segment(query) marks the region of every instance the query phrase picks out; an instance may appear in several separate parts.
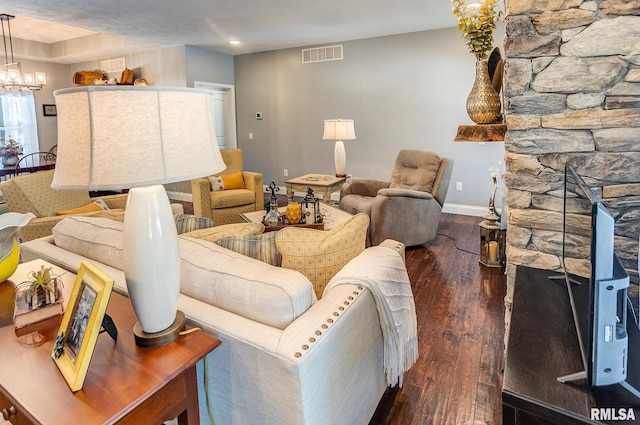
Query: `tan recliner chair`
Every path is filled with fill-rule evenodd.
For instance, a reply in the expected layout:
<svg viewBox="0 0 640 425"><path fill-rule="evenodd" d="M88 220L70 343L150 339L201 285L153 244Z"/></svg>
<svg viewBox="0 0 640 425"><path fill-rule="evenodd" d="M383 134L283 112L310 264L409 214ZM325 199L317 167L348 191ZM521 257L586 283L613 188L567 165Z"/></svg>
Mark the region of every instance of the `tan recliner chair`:
<svg viewBox="0 0 640 425"><path fill-rule="evenodd" d="M434 153L416 150L401 150L398 155L390 181L383 181L359 178L351 178L342 186L340 194L340 208L353 214L364 212L370 216L371 222L367 239L367 246L381 244L386 238L402 242L407 246L414 246L429 242L435 238L453 167L453 160L441 157Z"/></svg>
<svg viewBox="0 0 640 425"><path fill-rule="evenodd" d="M244 222L239 214L254 211L258 211L264 209L264 193L261 173L243 171L243 154L241 149L225 149L220 151L227 168L217 175L227 175L242 172L245 189L235 189L212 191L211 182L206 178L191 180L194 212L196 216L212 218L215 226L227 224Z"/></svg>

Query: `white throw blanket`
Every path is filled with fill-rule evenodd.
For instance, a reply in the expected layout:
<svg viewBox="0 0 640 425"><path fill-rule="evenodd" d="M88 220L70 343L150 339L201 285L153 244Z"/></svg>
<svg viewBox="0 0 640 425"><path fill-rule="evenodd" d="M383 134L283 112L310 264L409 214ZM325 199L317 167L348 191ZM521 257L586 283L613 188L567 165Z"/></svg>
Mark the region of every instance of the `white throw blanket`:
<svg viewBox="0 0 640 425"><path fill-rule="evenodd" d="M415 363L418 357L417 328L417 321L414 300L405 265L400 255L390 248L376 246L367 249L347 264L327 285L324 291L325 295L333 286L341 284L357 284L367 288L374 296L382 328L384 351L384 366L388 385L393 386L397 385L402 386L404 373Z"/></svg>

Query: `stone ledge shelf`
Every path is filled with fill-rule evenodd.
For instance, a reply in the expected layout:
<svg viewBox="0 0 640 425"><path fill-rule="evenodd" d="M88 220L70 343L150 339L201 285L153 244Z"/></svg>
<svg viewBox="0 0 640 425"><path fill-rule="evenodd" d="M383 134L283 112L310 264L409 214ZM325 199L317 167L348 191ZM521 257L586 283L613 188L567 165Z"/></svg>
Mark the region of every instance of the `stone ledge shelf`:
<svg viewBox="0 0 640 425"><path fill-rule="evenodd" d="M499 123L497 124L459 125L458 127L457 134L454 140L456 142L503 142L507 129L506 124Z"/></svg>

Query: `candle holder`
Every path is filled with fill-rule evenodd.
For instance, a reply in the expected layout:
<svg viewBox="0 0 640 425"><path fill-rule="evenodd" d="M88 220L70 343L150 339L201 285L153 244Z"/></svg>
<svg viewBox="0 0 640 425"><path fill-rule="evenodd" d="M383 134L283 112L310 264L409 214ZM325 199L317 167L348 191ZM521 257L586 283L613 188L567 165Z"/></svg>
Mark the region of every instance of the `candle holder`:
<svg viewBox="0 0 640 425"><path fill-rule="evenodd" d="M480 230L480 257L479 262L484 265L490 267L502 267L504 258L504 234L498 222L500 218L492 209L485 217L485 220L479 224Z"/></svg>

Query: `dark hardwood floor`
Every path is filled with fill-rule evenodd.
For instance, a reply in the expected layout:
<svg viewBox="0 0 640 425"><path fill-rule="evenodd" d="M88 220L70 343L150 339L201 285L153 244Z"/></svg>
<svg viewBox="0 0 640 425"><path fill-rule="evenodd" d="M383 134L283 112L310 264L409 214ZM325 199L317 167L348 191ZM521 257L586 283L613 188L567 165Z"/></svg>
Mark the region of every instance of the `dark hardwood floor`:
<svg viewBox="0 0 640 425"><path fill-rule="evenodd" d="M419 360L405 376L403 387L386 393L370 425L429 425L502 424L501 397L504 324L504 299L506 288L506 278L501 269L482 266L478 263L480 217L442 214L437 238L426 246L407 249L406 262L415 300L418 322Z"/></svg>

